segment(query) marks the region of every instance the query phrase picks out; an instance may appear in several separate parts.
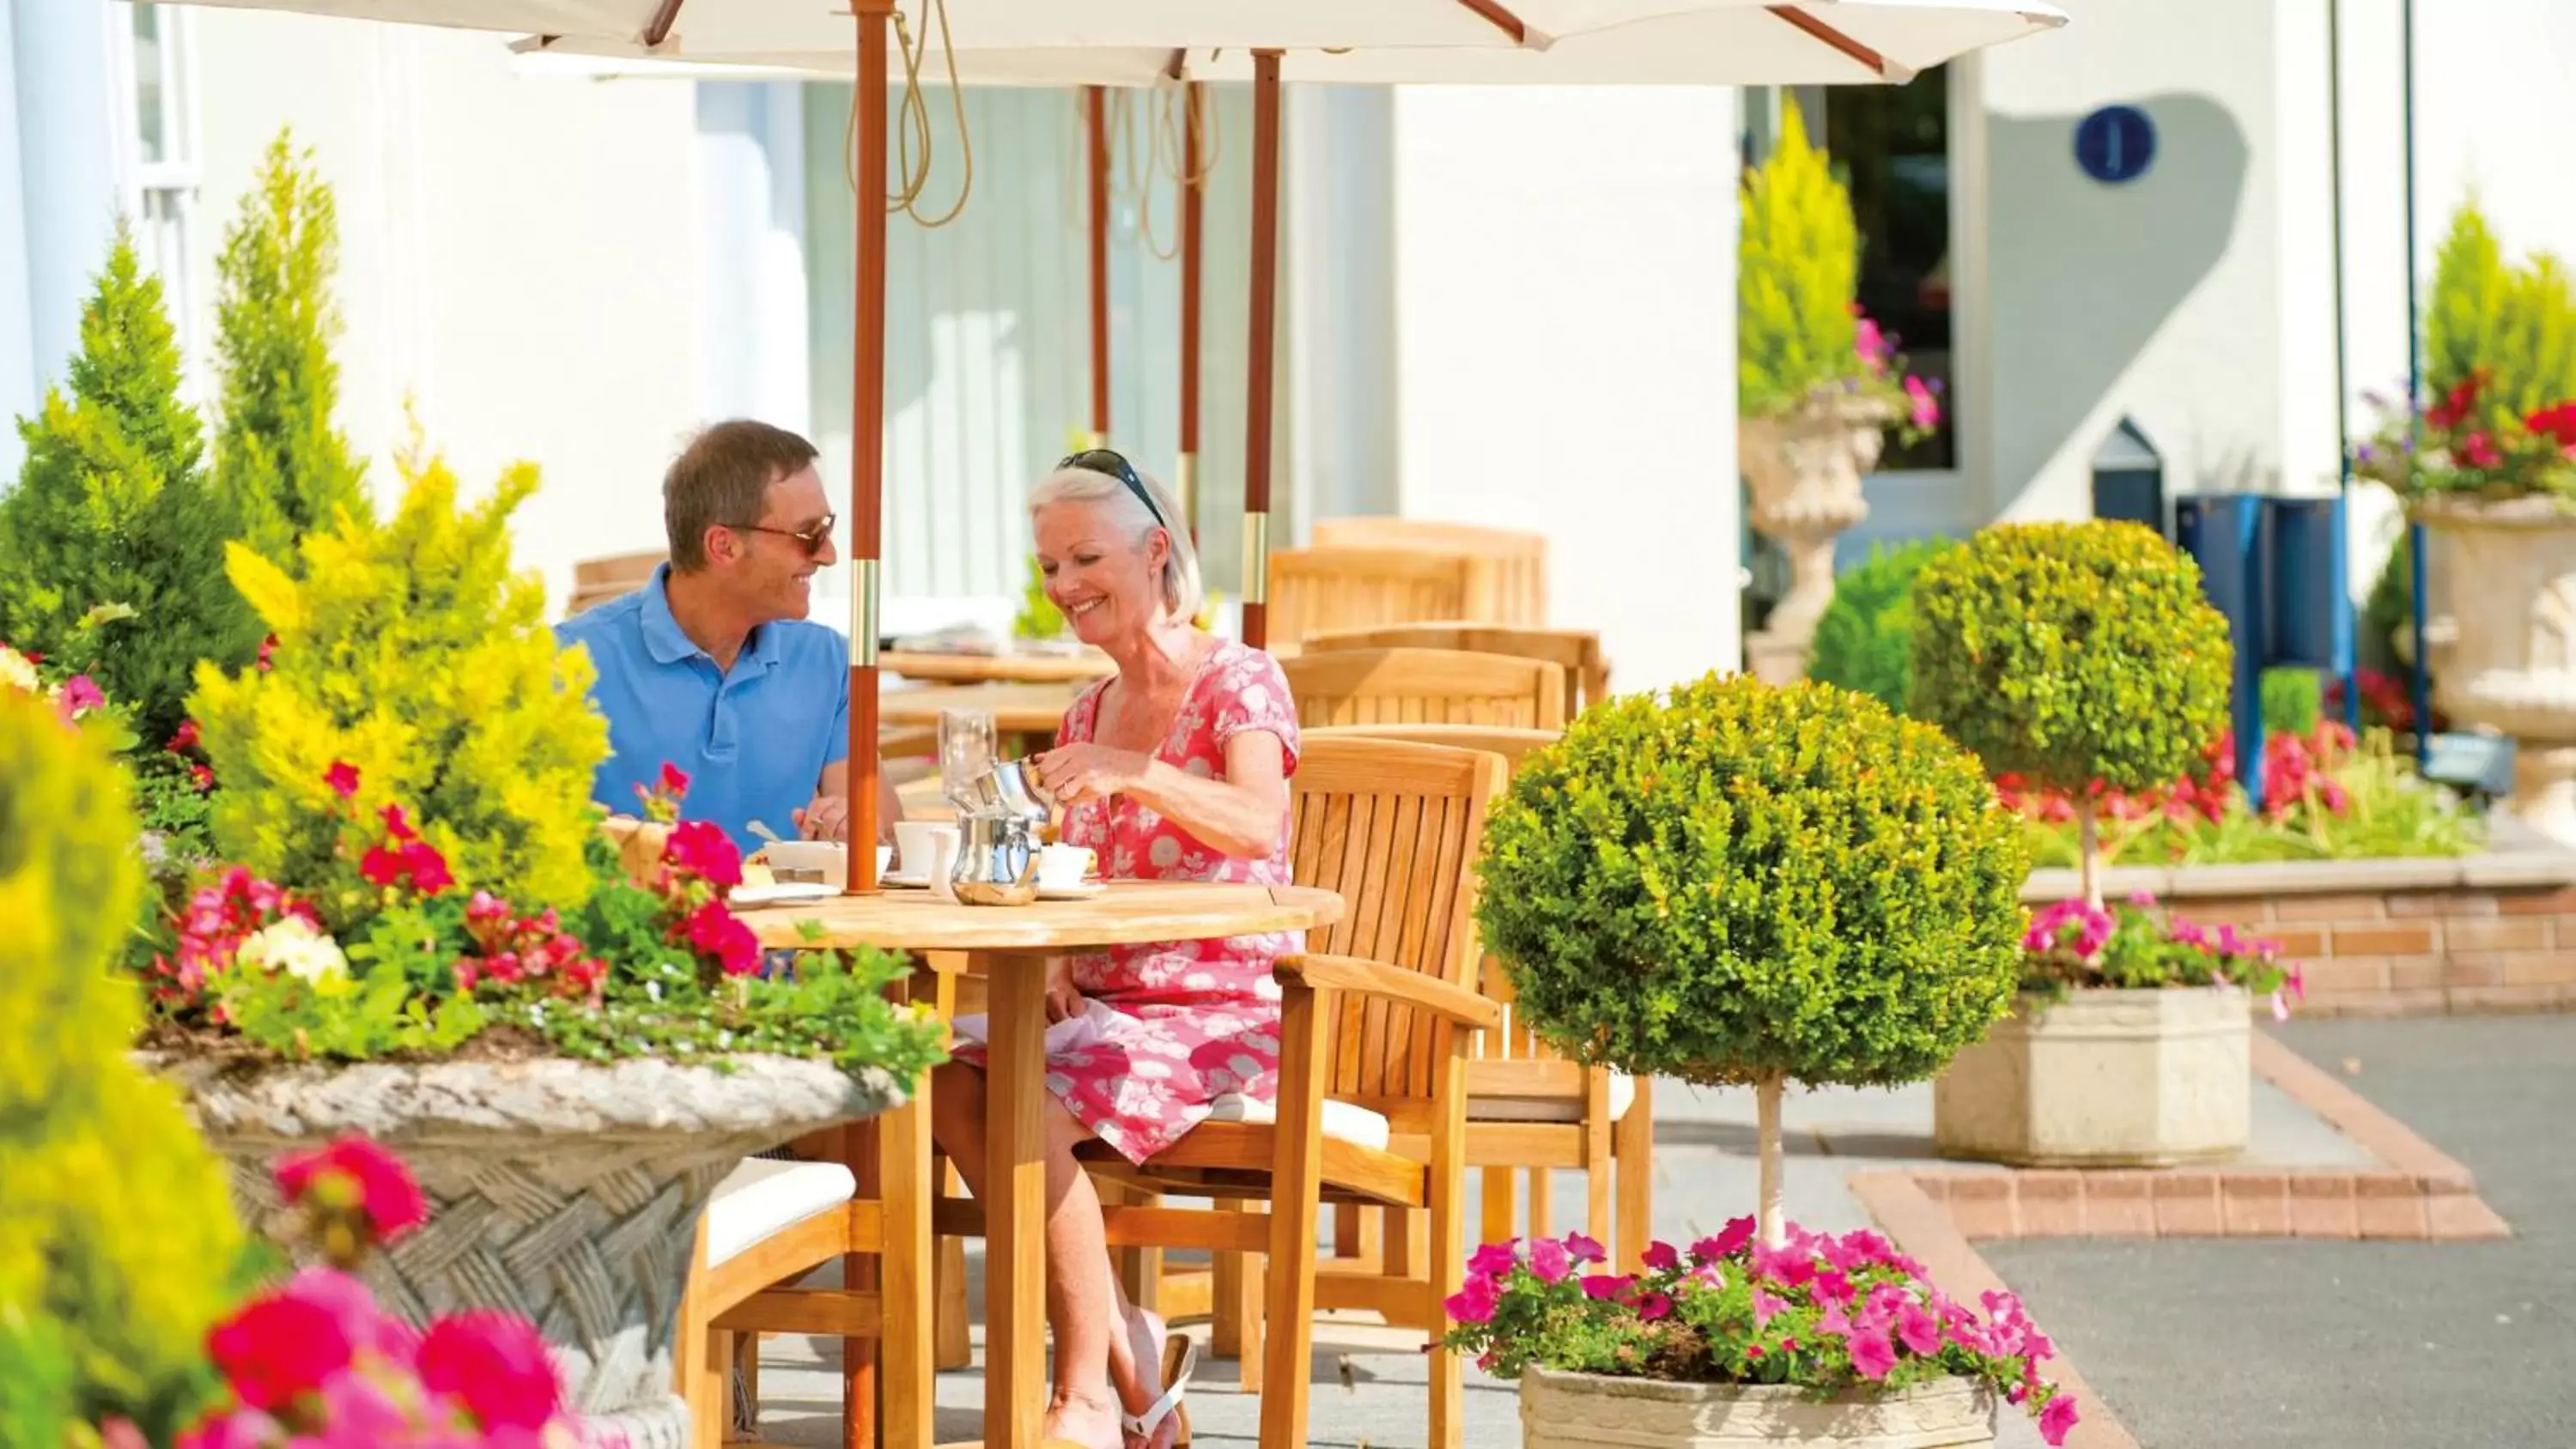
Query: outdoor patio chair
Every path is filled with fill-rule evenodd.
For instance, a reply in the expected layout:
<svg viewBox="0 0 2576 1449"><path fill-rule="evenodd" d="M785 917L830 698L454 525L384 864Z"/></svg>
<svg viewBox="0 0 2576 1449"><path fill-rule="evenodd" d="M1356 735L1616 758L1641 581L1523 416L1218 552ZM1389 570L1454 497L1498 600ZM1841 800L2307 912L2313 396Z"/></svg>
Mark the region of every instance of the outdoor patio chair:
<svg viewBox="0 0 2576 1449"><path fill-rule="evenodd" d="M1458 618L1506 626L1541 628L1548 623L1547 539L1543 534L1478 525L1387 516L1356 516L1316 520L1310 541L1318 547L1429 550L1467 554L1472 561L1467 574L1465 606Z"/></svg>
<svg viewBox="0 0 2576 1449"><path fill-rule="evenodd" d="M1439 649L1540 659L1559 665L1565 672L1564 718L1569 721L1609 695L1609 667L1601 652L1599 636L1595 631L1490 625L1456 621L1325 630L1307 635L1304 652L1381 648Z"/></svg>
<svg viewBox="0 0 2576 1449"><path fill-rule="evenodd" d="M1321 630L1460 618L1466 613L1473 558L1466 553L1417 549L1316 547L1273 551L1269 560L1267 629L1270 653L1285 658L1301 652L1305 635Z"/></svg>
<svg viewBox="0 0 2576 1449"><path fill-rule="evenodd" d="M1566 684L1562 668L1544 660L1440 649L1320 649L1281 662L1303 726L1445 723L1521 728L1559 729L1565 722Z"/></svg>

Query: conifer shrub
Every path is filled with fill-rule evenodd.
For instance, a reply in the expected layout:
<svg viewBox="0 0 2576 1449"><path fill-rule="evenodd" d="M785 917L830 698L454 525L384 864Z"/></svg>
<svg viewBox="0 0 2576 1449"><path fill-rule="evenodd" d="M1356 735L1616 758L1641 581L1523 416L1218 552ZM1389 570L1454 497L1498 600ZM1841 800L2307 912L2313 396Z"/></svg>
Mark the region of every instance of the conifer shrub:
<svg viewBox="0 0 2576 1449"><path fill-rule="evenodd" d="M205 475L200 420L178 397L182 365L158 281L140 268L129 234L121 229L81 321L81 350L69 363L69 393L50 392L37 417L19 424L27 452L16 489L0 496L0 638L90 675L109 695L131 707L142 738L158 744L178 732L197 660L229 668L250 662L261 640L257 622L223 574L223 549L234 523ZM107 628L84 623L103 607L131 614Z"/></svg>
<svg viewBox="0 0 2576 1449"><path fill-rule="evenodd" d="M306 533L333 526L337 513L366 508L362 467L332 422L340 378L329 348L341 325L331 286L339 249L335 200L308 151L298 153L283 130L273 141L220 253L216 335L222 378L221 429L215 444L214 485L238 518L242 538L270 561L291 571L297 564L296 544Z"/></svg>
<svg viewBox="0 0 2576 1449"><path fill-rule="evenodd" d="M56 1449L75 1441L75 1427L125 1418L155 1444L169 1443L214 1386L203 1338L247 1275L243 1241L220 1165L199 1139L172 1090L142 1074L125 1054L141 1018L135 987L108 964L137 907L139 870L127 788L96 733L67 727L58 703L0 682L0 922L0 1167L0 1449Z"/></svg>

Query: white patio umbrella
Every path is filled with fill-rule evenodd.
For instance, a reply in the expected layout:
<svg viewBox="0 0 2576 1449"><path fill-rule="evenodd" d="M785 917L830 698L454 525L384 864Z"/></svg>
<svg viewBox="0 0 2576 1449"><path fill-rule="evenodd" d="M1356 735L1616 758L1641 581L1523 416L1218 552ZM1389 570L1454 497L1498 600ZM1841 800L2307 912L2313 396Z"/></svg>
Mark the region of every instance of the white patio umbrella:
<svg viewBox="0 0 2576 1449"><path fill-rule="evenodd" d="M837 71L857 81L857 207L852 430L851 837L873 839L877 818L878 638L882 504L886 207L865 200L887 195L887 83L907 68L897 29L916 46L937 45L935 77L953 53L960 83L1122 84L1247 76L1256 84L1243 637L1264 640L1280 120L1278 86L1283 79L1392 83L1659 84L1889 83L1965 52L2061 26L2066 16L2041 0L1252 0L233 0L178 1L527 34L537 50ZM853 851L850 892L878 889L873 851Z"/></svg>

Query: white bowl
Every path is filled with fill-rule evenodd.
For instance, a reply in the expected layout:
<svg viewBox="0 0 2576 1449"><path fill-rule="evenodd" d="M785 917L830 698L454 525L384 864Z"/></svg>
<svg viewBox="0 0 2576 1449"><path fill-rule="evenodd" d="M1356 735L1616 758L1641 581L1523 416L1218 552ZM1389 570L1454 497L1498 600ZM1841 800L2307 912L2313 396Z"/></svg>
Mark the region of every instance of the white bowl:
<svg viewBox="0 0 2576 1449"><path fill-rule="evenodd" d="M847 883L847 850L842 842L793 840L767 843L760 852L781 884L808 882L810 878L804 872L821 871L821 883L838 891ZM891 846L879 845L877 849L878 873L881 878L889 867L893 852Z"/></svg>

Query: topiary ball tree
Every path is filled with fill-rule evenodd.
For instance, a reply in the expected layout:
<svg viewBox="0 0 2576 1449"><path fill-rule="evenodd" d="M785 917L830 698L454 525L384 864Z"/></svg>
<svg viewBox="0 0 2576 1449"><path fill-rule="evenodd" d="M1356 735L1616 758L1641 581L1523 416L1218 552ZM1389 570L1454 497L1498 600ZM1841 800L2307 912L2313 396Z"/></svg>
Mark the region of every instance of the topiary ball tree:
<svg viewBox="0 0 2576 1449"><path fill-rule="evenodd" d="M1914 578L1929 560L1959 545L1953 538L1915 540L1895 547L1874 546L1868 559L1838 577L1832 599L1818 623L1806 672L1807 678L1865 692L1897 712L1906 711L1911 684L1912 624L1911 595Z"/></svg>
<svg viewBox="0 0 2576 1449"><path fill-rule="evenodd" d="M1975 760L1932 727L1897 715L1864 694L1810 682L1775 689L1746 676L1712 676L1661 695L1627 695L1586 710L1557 742L1528 756L1487 825L1478 918L1487 945L1512 975L1522 1021L1573 1059L1705 1084L1752 1084L1760 1111L1760 1229L1769 1243L1781 1241L1779 1114L1784 1083L1885 1086L1929 1077L2010 1010L2019 975L2027 844Z"/></svg>
<svg viewBox="0 0 2576 1449"><path fill-rule="evenodd" d="M2093 791L2098 787L2134 791L2164 788L2197 768L2228 726L2234 665L2227 621L2206 599L2197 563L2153 531L2126 521L1995 525L1927 565L1915 579L1912 714L1940 725L1997 773L2015 773L2072 797L2080 827L2083 890L2089 903L2101 905L2100 856Z"/></svg>

